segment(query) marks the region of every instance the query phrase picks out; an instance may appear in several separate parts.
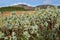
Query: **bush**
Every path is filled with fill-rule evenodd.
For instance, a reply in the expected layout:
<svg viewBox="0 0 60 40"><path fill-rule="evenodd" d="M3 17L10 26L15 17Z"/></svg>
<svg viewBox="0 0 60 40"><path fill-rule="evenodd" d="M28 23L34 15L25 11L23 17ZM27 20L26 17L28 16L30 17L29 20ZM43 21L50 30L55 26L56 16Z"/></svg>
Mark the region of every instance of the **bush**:
<svg viewBox="0 0 60 40"><path fill-rule="evenodd" d="M2 21L0 21L2 24L1 26L0 24L1 28L1 32L2 30L3 29L3 33L4 33L6 38L6 35L8 39L11 38L11 40L60 40L60 33L59 35L60 31L60 28L59 30L60 26L60 9L59 9L56 7L51 8L53 7L49 8L51 7L47 7L47 9L36 9L34 14L30 15L31 14L24 15L24 13L21 13L19 17L15 12L13 12L9 15L11 16L6 17L8 16L3 16L0 20ZM1 27L5 27L8 29L5 29L5 30Z"/></svg>

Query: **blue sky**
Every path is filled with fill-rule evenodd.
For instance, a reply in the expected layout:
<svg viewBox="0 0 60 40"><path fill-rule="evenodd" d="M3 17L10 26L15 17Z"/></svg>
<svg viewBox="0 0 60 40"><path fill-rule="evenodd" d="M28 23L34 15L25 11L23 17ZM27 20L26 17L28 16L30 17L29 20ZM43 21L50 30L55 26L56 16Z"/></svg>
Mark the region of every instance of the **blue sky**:
<svg viewBox="0 0 60 40"><path fill-rule="evenodd" d="M22 4L20 3L30 5L32 6L35 6L45 4L49 4L56 5L60 5L60 0L1 0L0 2L0 6L8 6L18 4Z"/></svg>

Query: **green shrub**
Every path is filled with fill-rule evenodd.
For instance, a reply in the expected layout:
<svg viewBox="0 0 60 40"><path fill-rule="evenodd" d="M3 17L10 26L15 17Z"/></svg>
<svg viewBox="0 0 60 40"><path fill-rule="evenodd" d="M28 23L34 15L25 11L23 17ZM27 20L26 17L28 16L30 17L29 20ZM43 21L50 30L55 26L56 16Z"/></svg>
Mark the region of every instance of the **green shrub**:
<svg viewBox="0 0 60 40"><path fill-rule="evenodd" d="M60 31L59 26L60 28L60 9L56 8L58 7L53 8L55 7L51 8L53 7L49 8L51 7L47 7L47 9L36 9L34 14L30 15L31 14L24 15L24 12L19 15L21 16L19 16L14 12L12 12L12 15L11 13L9 17L5 16L0 19L1 21L2 19L2 22L0 21L2 24L1 26L0 24L1 28L4 27L5 27L9 30L6 30L10 32L9 29L13 31L10 33L15 32L15 35L10 35L12 36L10 37L14 36L13 37L15 36L16 37L16 40L56 40L60 40L60 35L58 31ZM15 39L12 38L14 40L15 40ZM15 31L14 32L14 30L15 30Z"/></svg>

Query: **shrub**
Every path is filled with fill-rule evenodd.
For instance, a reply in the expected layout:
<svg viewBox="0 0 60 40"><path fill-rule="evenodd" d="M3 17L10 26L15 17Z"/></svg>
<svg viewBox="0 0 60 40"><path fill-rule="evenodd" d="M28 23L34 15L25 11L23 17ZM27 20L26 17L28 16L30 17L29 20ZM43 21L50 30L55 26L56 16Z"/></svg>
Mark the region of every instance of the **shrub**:
<svg viewBox="0 0 60 40"><path fill-rule="evenodd" d="M50 8L50 7L47 7L47 9L36 9L34 14L31 15L30 14L24 15L24 12L20 14L20 16L17 15L15 12L12 12L12 14L8 18L7 16L2 17L0 20L2 20L1 24L2 23L2 25L0 25L2 30L2 27L6 27L8 30L4 31L5 35L10 37L9 38L13 38L11 40L15 40L14 38L16 38L16 40L60 40L60 34L59 33L60 33L60 29L59 29L60 28L60 9L59 9L56 7L54 8L54 7L53 8L52 7ZM8 33L6 34L5 32L8 32L9 31L9 34ZM9 30L10 30L10 31ZM14 33L14 34L13 33ZM13 35L12 34L13 34Z"/></svg>

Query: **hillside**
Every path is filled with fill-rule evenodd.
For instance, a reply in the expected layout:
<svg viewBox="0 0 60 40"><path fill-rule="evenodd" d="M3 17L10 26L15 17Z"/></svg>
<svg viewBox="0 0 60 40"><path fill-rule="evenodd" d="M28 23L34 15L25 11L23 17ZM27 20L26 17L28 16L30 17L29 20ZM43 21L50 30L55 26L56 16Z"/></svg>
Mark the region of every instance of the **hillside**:
<svg viewBox="0 0 60 40"><path fill-rule="evenodd" d="M29 10L33 11L34 9L35 8L27 5L21 4L18 5L10 6L4 7L0 7L0 11L31 11Z"/></svg>
<svg viewBox="0 0 60 40"><path fill-rule="evenodd" d="M26 10L34 10L35 8L31 6L24 4L19 4L17 5L12 6L15 7L22 7Z"/></svg>
<svg viewBox="0 0 60 40"><path fill-rule="evenodd" d="M38 8L40 7L41 9L45 9L49 6L50 7L55 7L55 5L39 5L35 7ZM60 8L60 6L56 6L59 8Z"/></svg>
<svg viewBox="0 0 60 40"><path fill-rule="evenodd" d="M1 9L0 7L0 11L21 11L26 10L22 7L2 7Z"/></svg>
<svg viewBox="0 0 60 40"><path fill-rule="evenodd" d="M45 8L49 7L47 6L54 7L54 5L39 5L34 7L23 4L17 4L19 5L15 5L6 7L2 7L1 6L0 11L34 11L35 8L47 9ZM59 8L60 8L60 6L56 6Z"/></svg>

